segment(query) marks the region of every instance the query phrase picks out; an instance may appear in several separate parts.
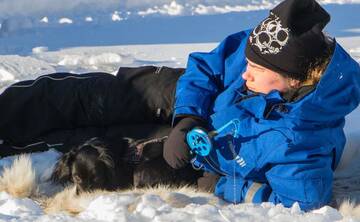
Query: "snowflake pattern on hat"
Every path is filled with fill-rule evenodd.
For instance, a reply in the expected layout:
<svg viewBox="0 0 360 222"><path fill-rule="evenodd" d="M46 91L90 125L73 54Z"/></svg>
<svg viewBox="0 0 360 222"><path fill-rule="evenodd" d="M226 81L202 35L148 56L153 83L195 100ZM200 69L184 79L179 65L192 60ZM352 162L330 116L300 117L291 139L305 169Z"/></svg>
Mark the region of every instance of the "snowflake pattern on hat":
<svg viewBox="0 0 360 222"><path fill-rule="evenodd" d="M262 22L256 29L254 29L249 39L251 44L252 45L257 47L262 54L276 54L280 52L283 47L287 44L289 38L290 30L291 29L282 27L280 18L271 12L269 17Z"/></svg>

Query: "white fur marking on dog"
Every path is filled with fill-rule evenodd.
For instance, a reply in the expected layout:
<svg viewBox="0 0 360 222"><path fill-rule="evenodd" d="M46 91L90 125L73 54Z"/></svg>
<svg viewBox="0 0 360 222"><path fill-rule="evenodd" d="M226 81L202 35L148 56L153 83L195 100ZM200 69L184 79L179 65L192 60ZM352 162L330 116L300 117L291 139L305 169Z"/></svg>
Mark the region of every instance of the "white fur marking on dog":
<svg viewBox="0 0 360 222"><path fill-rule="evenodd" d="M94 201L101 195L118 195L127 208L127 213L132 214L141 208L141 204L149 198L153 201L152 196L155 195L159 198L157 202L160 205L164 204L176 208L183 208L190 204L219 204L221 201L212 194L200 192L191 187L185 187L175 188L167 186L159 186L152 188L132 189L113 192L98 190L91 192L84 192L79 195L76 195L75 186L67 188L53 197L49 198L43 202L44 211L49 214L52 214L60 212L68 212L69 214L76 215L84 211L89 211L92 207L91 211L97 210L96 208L92 208L93 204L90 203ZM145 211L150 214L146 215L151 216L151 211ZM125 198L130 195L134 198ZM102 199L98 199L97 202L101 202ZM128 203L124 200L132 200ZM151 200L149 203L154 204Z"/></svg>
<svg viewBox="0 0 360 222"><path fill-rule="evenodd" d="M356 205L353 203L349 201L345 201L340 205L339 212L345 217L351 218L355 219L360 220L360 205Z"/></svg>
<svg viewBox="0 0 360 222"><path fill-rule="evenodd" d="M37 188L36 175L32 165L31 159L30 159L29 155L21 155L15 159L11 167L5 167L0 178L0 191L5 191L15 197L21 197L19 198L29 197L33 195L37 192Z"/></svg>
<svg viewBox="0 0 360 222"><path fill-rule="evenodd" d="M107 191L97 190L93 192L84 192L80 195L76 195L76 186L71 186L66 188L62 191L56 194L55 196L42 201L43 203L44 211L48 214L52 214L60 212L66 212L72 215L78 214L88 207L92 200L93 200L98 196L108 193Z"/></svg>

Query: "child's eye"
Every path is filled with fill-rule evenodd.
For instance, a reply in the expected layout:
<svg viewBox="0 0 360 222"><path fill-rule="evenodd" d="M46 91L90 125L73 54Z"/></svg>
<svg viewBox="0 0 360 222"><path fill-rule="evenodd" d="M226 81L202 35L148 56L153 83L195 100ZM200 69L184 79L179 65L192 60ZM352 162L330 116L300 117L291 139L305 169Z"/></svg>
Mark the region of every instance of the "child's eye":
<svg viewBox="0 0 360 222"><path fill-rule="evenodd" d="M253 64L249 63L250 67L256 71L262 72L266 71L264 69Z"/></svg>

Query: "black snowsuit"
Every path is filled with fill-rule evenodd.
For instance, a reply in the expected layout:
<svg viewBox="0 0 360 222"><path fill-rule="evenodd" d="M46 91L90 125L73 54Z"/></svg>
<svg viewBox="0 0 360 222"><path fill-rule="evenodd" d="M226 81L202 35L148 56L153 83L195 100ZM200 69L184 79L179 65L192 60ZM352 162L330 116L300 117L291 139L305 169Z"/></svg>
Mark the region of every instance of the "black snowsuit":
<svg viewBox="0 0 360 222"><path fill-rule="evenodd" d="M34 150L43 148L56 147L61 150L63 144L67 146L77 144L92 136L106 135L121 131L121 126L140 124L171 124L172 107L177 80L184 70L165 67L146 66L135 68L120 68L116 76L106 73L91 73L83 74L57 73L41 76L34 80L24 81L14 84L6 89L0 96L0 137L5 144L24 151L33 149L27 149L34 145ZM141 126L138 132L127 132L134 137L142 138ZM2 151L1 156L7 155Z"/></svg>

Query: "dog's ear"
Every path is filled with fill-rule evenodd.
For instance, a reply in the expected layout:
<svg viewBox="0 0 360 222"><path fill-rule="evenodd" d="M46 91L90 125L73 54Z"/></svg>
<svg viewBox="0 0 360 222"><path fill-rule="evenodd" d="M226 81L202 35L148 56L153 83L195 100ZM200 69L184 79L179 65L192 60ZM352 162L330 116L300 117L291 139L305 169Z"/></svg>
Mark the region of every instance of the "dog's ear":
<svg viewBox="0 0 360 222"><path fill-rule="evenodd" d="M57 182L63 184L65 184L71 181L71 172L72 164L76 155L77 151L77 149L71 149L70 151L66 153L62 156L58 160L53 171L51 178L52 181Z"/></svg>
<svg viewBox="0 0 360 222"><path fill-rule="evenodd" d="M106 140L102 138L94 137L87 141L82 147L89 146L97 151L98 155L98 157L97 159L105 164L107 168L112 169L116 166L112 157L113 156L110 149L109 148L110 144Z"/></svg>

